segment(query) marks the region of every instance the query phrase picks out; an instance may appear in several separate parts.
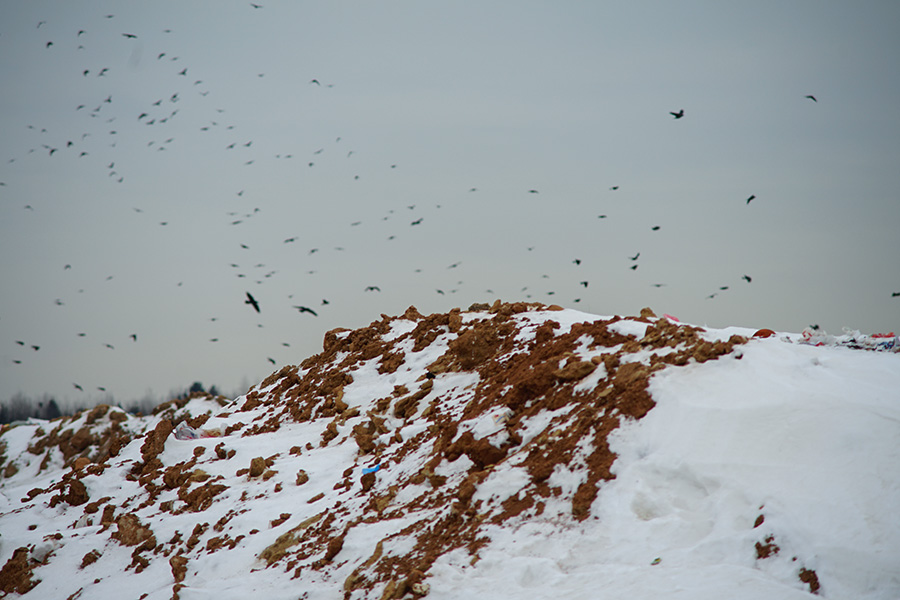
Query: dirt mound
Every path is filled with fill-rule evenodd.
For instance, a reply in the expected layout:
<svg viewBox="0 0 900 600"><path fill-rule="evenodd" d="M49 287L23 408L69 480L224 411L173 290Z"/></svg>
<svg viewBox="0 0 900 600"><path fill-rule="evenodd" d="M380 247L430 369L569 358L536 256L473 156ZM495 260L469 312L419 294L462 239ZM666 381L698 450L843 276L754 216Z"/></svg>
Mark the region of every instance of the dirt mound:
<svg viewBox="0 0 900 600"><path fill-rule="evenodd" d="M606 439L625 419L641 419L655 404L647 390L649 378L660 369L716 359L747 339L709 340L701 329L656 318L647 308L640 317L581 320L585 315L550 305L499 302L424 317L412 306L400 317L385 316L362 329L327 332L321 353L274 373L246 395L219 409L207 398L205 404L174 406L127 428L129 417L106 406L65 421L48 432L36 427L26 450L62 472L53 485L32 489L22 500L25 510L50 504L64 511L59 528L93 526L94 535L60 539L57 555L69 544L85 571L100 572L113 539L130 552L135 575L147 570L171 579L173 598L216 552L253 552L246 570L273 569L292 577L340 578L346 596L393 598L426 593L429 570L440 557L463 550L474 564L489 538L488 528L548 515L575 522L590 518L591 507L616 458ZM11 591L33 586L29 558L37 542L8 560ZM173 429L181 423L221 434L221 439L174 440ZM287 513L281 492L289 488L293 496ZM52 556L40 564L38 574L51 570Z"/></svg>

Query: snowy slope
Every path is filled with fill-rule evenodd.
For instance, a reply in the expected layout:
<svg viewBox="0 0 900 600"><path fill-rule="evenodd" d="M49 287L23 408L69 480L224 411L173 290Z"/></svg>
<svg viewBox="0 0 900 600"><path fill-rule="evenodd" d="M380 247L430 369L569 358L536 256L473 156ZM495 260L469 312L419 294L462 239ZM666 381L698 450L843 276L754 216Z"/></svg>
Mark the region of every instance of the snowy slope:
<svg viewBox="0 0 900 600"><path fill-rule="evenodd" d="M806 346L798 333L754 339L752 329L705 330L656 317L646 308L640 317L603 317L536 304L497 304L423 317L413 308L360 329L328 332L322 353L279 371L234 401L202 395L163 406L152 416L138 418L105 406L53 422L33 422L3 431L0 470L0 591L29 598L245 598L256 592L273 599L358 598L748 598L900 598L900 529L892 512L900 497L900 355L832 345Z"/></svg>

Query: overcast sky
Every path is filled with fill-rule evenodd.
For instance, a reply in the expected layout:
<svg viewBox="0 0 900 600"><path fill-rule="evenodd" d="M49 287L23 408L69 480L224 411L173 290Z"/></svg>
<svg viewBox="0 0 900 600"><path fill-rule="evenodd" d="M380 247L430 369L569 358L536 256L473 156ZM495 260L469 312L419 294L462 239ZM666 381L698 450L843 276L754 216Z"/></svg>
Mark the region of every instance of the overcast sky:
<svg viewBox="0 0 900 600"><path fill-rule="evenodd" d="M900 3L894 2L324 2L129 2L1 1L0 15L0 400L17 392L94 402L109 394L121 402L202 382L230 393L321 350L322 334L335 327L356 328L415 304L424 314L496 299L555 303L600 315L637 314L644 305L697 325L759 327L796 332L813 323L838 335L844 326L870 333L900 330L900 168ZM244 302L248 291L259 303L260 313Z"/></svg>

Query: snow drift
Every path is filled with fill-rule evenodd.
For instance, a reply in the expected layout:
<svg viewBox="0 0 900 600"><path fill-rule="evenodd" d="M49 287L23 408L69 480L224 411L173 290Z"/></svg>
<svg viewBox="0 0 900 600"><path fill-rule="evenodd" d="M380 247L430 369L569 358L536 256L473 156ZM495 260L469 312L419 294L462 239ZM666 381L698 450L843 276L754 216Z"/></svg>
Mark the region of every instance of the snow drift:
<svg viewBox="0 0 900 600"><path fill-rule="evenodd" d="M260 591L269 598L672 598L900 598L900 532L893 512L900 504L900 354L804 344L798 333L756 337L747 329L710 330L674 322L644 309L639 317L600 317L549 305L497 302L424 317L412 306L401 316L383 318L362 329L329 331L321 353L278 371L234 401L200 394L161 406L149 417L135 417L103 404L73 417L18 425L0 434L0 592L31 598L245 598Z"/></svg>

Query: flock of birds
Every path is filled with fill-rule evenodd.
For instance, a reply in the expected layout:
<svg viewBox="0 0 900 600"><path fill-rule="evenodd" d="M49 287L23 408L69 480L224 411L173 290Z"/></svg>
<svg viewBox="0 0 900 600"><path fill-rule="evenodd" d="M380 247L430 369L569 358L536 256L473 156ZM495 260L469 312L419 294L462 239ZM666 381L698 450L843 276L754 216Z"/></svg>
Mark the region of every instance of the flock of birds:
<svg viewBox="0 0 900 600"><path fill-rule="evenodd" d="M170 69L169 81L173 84L169 90L135 107L132 100L124 102L126 108L117 111L118 99L104 84L115 80L118 74L114 66L101 64L84 65L79 72L82 79L94 78L98 90L93 102L79 102L73 109L86 126L79 137L61 139L46 128L27 124L40 141L27 154L45 152L48 159L68 153L102 168L108 180L117 184L125 184L129 165L121 164L115 153L123 131L133 131L135 122L147 131L176 129L174 134L163 133L146 141L146 148L155 152L163 152L179 143L179 138L192 128L204 133L219 130L233 137L222 150L241 157L238 162L247 167L254 165L261 155L253 153L259 146L252 137L238 137L236 125L228 122L226 110L209 105L209 118L203 122L184 123L181 106L191 103L194 110L200 97L208 105L210 91L202 80L193 77L194 69L183 65L180 57L160 48L152 57L158 65L178 63ZM43 45L45 51L83 50L93 37L90 29L72 30L70 40L47 40ZM251 273L233 261L229 268L238 270L234 275L239 278L255 277L255 282L260 285L278 273L257 262ZM227 224L238 227L264 212L257 206L251 210L226 211ZM331 304L327 298L316 298L317 306L287 303L297 312L315 318ZM263 313L263 304L249 291L245 291L244 303L258 315ZM126 45L142 40L142 32L125 31L116 36ZM414 213L416 205L409 205L409 227L423 226L426 217ZM638 271L641 255L639 251L622 259L630 271ZM319 148L312 152L304 168L314 168L326 148ZM307 85L325 90L334 86L315 77L308 80ZM42 345L15 339L15 345L37 352ZM381 293L380 285L359 285L362 293ZM705 297L712 299L730 289L731 285L722 285ZM434 294L443 295L456 293L459 287L435 288ZM292 160L298 153L284 152L273 155L276 160ZM586 291L591 280L580 276L574 285ZM675 121L685 119L685 109L669 112ZM398 213L393 208L381 216L384 221L398 217ZM302 236L284 238L283 244L295 244ZM532 291L526 286L520 290L526 298L532 298ZM136 214L145 214L147 207L132 207ZM138 342L138 333L127 333L133 344ZM235 198L244 199L245 189L235 191ZM753 278L745 273L740 279L749 285ZM33 201L23 207L26 211L36 211ZM249 243L239 243L242 251L252 250ZM345 148L347 160L354 156L354 150ZM618 192L622 186L617 184L608 188L610 192ZM172 220L167 218L157 222L165 228ZM263 5L250 3L252 11L263 9ZM578 268L583 262L579 257L570 261ZM460 266L460 260L445 267L452 270ZM112 22L116 15L106 14L101 18ZM320 248L308 249L309 257L319 252ZM61 297L53 302L60 307L66 304ZM757 196L751 194L745 201L748 206ZM21 365L24 359L18 355L12 362ZM75 389L81 391L85 389L80 383L72 383ZM106 349L115 350L115 344L104 342ZM527 194L540 194L539 189L528 189ZM359 227L363 221L352 221L350 227ZM47 21L39 21L36 29L40 31ZM543 291L547 296L555 296L556 290ZM478 193L478 187L469 187L469 193ZM651 231L660 231L661 225L652 225ZM569 299L575 304L582 300L579 296ZM388 242L397 239L396 233L388 236ZM127 127L120 126L123 120L132 121ZM666 283L650 283L655 287L664 287ZM341 144L342 137L336 137L334 145ZM391 164L384 167L395 170L398 164ZM7 163L11 164L21 157L12 157ZM814 96L808 94L807 99L818 102ZM172 34L172 29L164 29L163 34ZM218 342L220 337L212 337L209 342ZM353 180L360 180L360 174L353 174ZM106 391L106 386L100 385L97 390ZM601 214L597 218L606 219L609 215ZM63 270L73 269L68 262ZM334 251L342 251L344 247L336 246ZM0 188L7 184L0 180ZM276 359L267 357L275 365ZM260 79L266 73L257 73Z"/></svg>

